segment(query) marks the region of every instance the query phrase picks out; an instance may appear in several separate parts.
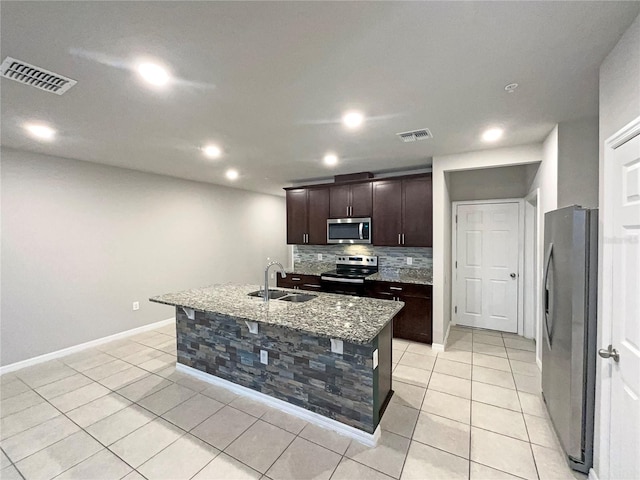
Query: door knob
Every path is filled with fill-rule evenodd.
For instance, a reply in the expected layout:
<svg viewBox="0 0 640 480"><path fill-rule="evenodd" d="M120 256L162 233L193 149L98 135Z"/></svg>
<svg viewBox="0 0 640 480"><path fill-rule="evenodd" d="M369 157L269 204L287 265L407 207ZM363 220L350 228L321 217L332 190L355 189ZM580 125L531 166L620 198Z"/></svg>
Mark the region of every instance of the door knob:
<svg viewBox="0 0 640 480"><path fill-rule="evenodd" d="M510 276L512 278L516 278L516 273L511 273Z"/></svg>
<svg viewBox="0 0 640 480"><path fill-rule="evenodd" d="M613 345L609 345L606 349L600 349L598 352L599 356L606 359L611 358L613 358L615 362L619 362L620 356L618 351L611 346Z"/></svg>

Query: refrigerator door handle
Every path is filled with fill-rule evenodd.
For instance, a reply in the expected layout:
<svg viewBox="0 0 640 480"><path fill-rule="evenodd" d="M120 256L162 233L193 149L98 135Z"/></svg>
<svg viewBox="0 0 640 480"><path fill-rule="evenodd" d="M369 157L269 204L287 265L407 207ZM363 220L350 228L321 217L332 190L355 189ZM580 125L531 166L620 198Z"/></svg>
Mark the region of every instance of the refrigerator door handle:
<svg viewBox="0 0 640 480"><path fill-rule="evenodd" d="M544 297L544 324L545 336L549 349L551 349L551 335L549 326L550 306L550 293L547 287L547 283L550 265L553 253L553 243L550 243L545 264L543 279Z"/></svg>

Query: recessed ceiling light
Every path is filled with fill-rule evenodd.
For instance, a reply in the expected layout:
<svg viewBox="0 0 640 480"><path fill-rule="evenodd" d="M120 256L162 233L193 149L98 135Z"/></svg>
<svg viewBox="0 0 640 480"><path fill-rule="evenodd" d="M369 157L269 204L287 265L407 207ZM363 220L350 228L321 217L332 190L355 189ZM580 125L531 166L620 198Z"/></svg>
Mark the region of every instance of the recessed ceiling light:
<svg viewBox="0 0 640 480"><path fill-rule="evenodd" d="M503 133L503 129L499 128L492 128L485 131L482 136L483 141L488 142L493 142L498 140L502 137Z"/></svg>
<svg viewBox="0 0 640 480"><path fill-rule="evenodd" d="M23 126L29 133L32 136L38 139L47 140L51 140L55 137L56 131L50 127L46 125L40 124L27 124Z"/></svg>
<svg viewBox="0 0 640 480"><path fill-rule="evenodd" d="M219 158L222 154L222 150L216 145L210 144L202 148L203 154L210 158Z"/></svg>
<svg viewBox="0 0 640 480"><path fill-rule="evenodd" d="M237 170L233 169L229 169L226 173L226 177L230 180L235 180L238 178L239 174Z"/></svg>
<svg viewBox="0 0 640 480"><path fill-rule="evenodd" d="M355 111L349 111L344 114L342 118L342 122L344 126L350 129L355 129L361 126L364 120L364 116L362 113Z"/></svg>
<svg viewBox="0 0 640 480"><path fill-rule="evenodd" d="M143 62L138 65L137 70L140 76L147 82L155 86L159 87L164 86L169 82L170 78L169 72L163 67L157 64L149 62Z"/></svg>
<svg viewBox="0 0 640 480"><path fill-rule="evenodd" d="M517 83L510 83L504 87L504 90L508 93L512 93L518 88L519 84Z"/></svg>
<svg viewBox="0 0 640 480"><path fill-rule="evenodd" d="M337 155L333 154L328 154L326 155L325 155L323 160L325 164L325 165L332 166L336 165L338 163L338 159Z"/></svg>

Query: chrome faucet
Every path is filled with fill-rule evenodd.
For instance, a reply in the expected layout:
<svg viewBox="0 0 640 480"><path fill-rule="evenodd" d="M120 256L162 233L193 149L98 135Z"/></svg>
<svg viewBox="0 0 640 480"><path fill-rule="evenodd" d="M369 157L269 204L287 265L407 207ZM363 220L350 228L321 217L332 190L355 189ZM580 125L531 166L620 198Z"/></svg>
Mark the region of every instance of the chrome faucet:
<svg viewBox="0 0 640 480"><path fill-rule="evenodd" d="M286 278L286 273L281 263L274 261L268 263L265 269L265 273L264 292L263 298L264 302L269 302L269 268L274 265L280 266L280 272L283 278Z"/></svg>

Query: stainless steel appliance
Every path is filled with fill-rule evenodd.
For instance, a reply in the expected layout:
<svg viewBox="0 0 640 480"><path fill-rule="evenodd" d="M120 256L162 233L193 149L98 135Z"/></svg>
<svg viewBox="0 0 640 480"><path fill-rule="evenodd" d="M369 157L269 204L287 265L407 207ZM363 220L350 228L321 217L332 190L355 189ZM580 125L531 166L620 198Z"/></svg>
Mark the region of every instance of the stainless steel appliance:
<svg viewBox="0 0 640 480"><path fill-rule="evenodd" d="M343 255L336 258L336 269L321 274L321 282L323 291L356 295L364 295L364 286L365 278L373 274L378 272L378 256L351 255L353 256Z"/></svg>
<svg viewBox="0 0 640 480"><path fill-rule="evenodd" d="M546 213L544 226L545 248L543 280L544 287L542 357L542 392L549 414L571 468L586 473L592 465L593 445L596 357L597 240L598 210L572 206Z"/></svg>
<svg viewBox="0 0 640 480"><path fill-rule="evenodd" d="M371 244L371 218L367 217L360 217L357 218L327 219L327 243L332 244Z"/></svg>

